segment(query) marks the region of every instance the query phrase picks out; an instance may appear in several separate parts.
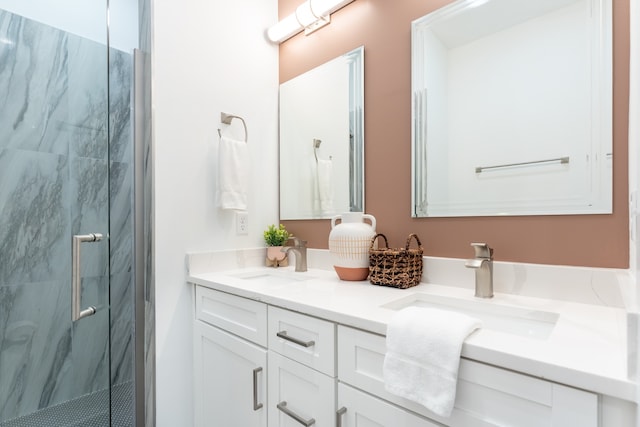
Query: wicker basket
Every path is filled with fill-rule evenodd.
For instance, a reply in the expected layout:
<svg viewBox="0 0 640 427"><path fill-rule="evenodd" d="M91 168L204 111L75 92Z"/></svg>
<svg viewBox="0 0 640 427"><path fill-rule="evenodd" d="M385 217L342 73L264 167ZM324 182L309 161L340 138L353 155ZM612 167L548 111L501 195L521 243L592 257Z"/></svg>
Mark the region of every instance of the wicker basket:
<svg viewBox="0 0 640 427"><path fill-rule="evenodd" d="M371 240L369 251L369 274L368 278L371 283L375 285L387 286L405 289L419 284L421 279L423 268L423 249L419 238L414 234L410 234L407 239L405 248L395 249L389 249L387 237L380 233L374 236ZM384 238L385 244L385 248L374 249L374 245L378 237ZM410 244L412 237L416 240L418 245L418 249L409 249Z"/></svg>

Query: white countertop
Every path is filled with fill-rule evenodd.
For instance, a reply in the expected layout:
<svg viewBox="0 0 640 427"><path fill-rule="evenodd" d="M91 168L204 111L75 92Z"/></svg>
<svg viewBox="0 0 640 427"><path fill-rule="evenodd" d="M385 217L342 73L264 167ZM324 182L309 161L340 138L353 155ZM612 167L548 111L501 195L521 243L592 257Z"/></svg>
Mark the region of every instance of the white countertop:
<svg viewBox="0 0 640 427"><path fill-rule="evenodd" d="M560 314L556 326L547 339L534 339L484 328L471 333L462 347L462 357L509 369L564 384L635 402L636 383L628 378L627 311L619 308L499 293L492 298L481 303L525 308ZM193 271L188 277L188 282L318 317L383 335L395 310L382 306L400 298L410 297L414 292L472 301L478 300L470 289L434 284L422 284L405 290L372 285L367 281L355 282L341 281L333 271L313 269L303 273L294 273L292 267L275 269L264 267L247 267L241 269L211 272ZM275 280L243 279L240 275L272 274L275 270L291 277L310 278L302 281L285 280L281 283Z"/></svg>

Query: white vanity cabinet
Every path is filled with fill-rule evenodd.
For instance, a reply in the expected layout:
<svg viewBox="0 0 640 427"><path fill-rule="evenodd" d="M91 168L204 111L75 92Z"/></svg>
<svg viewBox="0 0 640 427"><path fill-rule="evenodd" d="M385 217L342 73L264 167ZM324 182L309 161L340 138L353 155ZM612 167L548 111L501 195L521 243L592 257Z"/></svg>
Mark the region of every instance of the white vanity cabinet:
<svg viewBox="0 0 640 427"><path fill-rule="evenodd" d="M598 395L465 359L461 359L455 404L451 417L443 418L435 415L421 405L396 396L385 390L382 372L385 349L385 337L342 326L338 326L338 375L340 382L338 406L347 408L345 415L350 413L349 400L357 402L353 395L363 394L358 399L364 398L366 392L448 426L463 427L507 426L530 427L550 426L557 427L595 427L599 426L598 409ZM392 417L390 423L381 422L364 425L392 427L398 425ZM434 424L414 420L412 426L429 426ZM343 423L342 427L361 425ZM360 390L353 390L342 382ZM347 397L342 397L343 389Z"/></svg>
<svg viewBox="0 0 640 427"><path fill-rule="evenodd" d="M267 427L267 371L266 329L267 319L267 312L265 304L197 286L196 291L196 318L194 324L194 372L195 394L194 398L195 422L196 427Z"/></svg>
<svg viewBox="0 0 640 427"><path fill-rule="evenodd" d="M196 285L196 317L194 327L194 344L195 422L197 427L289 427L304 425L333 427L335 423L336 355L335 323L271 306L266 304Z"/></svg>
<svg viewBox="0 0 640 427"><path fill-rule="evenodd" d="M386 347L384 336L339 324L334 321L292 311L263 302L196 285L195 296L194 345L195 419L197 427L298 427L303 424L321 427L426 427L436 426L471 427L506 426L529 427L624 427L634 425L635 403L571 387L468 359L461 358L454 409L449 419L436 416L423 406L387 392L384 387L382 369Z"/></svg>

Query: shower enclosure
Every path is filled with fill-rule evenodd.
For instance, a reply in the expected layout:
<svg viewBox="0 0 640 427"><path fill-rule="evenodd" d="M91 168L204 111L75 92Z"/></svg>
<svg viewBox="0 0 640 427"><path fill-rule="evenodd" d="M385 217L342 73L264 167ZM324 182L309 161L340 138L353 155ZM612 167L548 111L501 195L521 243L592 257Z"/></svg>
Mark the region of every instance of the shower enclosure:
<svg viewBox="0 0 640 427"><path fill-rule="evenodd" d="M147 0L38 1L0 0L0 427L118 426L153 425L153 393L153 366L144 361L153 359L153 302L148 229L150 186L149 171L144 168L150 147L148 107L148 49Z"/></svg>

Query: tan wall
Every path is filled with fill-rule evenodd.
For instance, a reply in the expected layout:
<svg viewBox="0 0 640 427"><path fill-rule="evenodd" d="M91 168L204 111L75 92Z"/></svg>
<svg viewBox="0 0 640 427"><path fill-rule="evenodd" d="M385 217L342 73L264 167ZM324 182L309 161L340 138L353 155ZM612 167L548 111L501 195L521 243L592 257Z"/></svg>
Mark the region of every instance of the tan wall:
<svg viewBox="0 0 640 427"><path fill-rule="evenodd" d="M495 248L495 260L562 265L629 268L628 214L628 133L629 0L614 0L613 135L614 171L613 215L601 215L440 218L413 219L410 215L411 187L410 147L411 143L410 22L450 2L446 0L357 0L332 15L332 24L307 37L302 33L280 45L280 81L284 82L353 48L365 45L365 210L376 217L379 231L387 236L391 246L402 246L407 235L414 232L421 238L426 254L431 256L467 258L473 255L469 242L486 242ZM282 221L291 232L308 240L310 248L326 248L330 225L328 220ZM302 0L279 0L280 17L288 16Z"/></svg>

